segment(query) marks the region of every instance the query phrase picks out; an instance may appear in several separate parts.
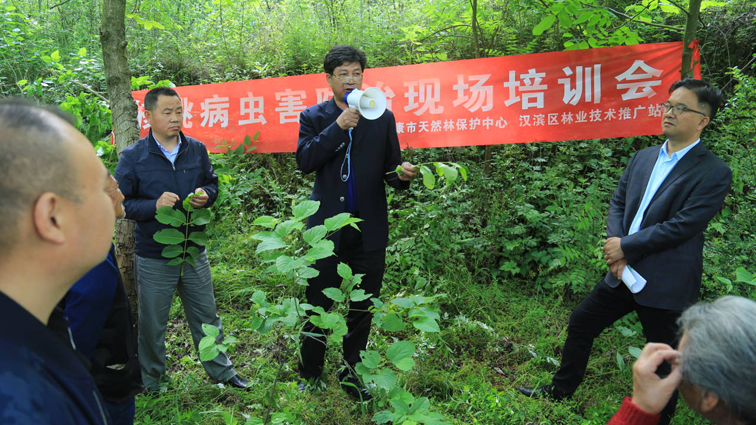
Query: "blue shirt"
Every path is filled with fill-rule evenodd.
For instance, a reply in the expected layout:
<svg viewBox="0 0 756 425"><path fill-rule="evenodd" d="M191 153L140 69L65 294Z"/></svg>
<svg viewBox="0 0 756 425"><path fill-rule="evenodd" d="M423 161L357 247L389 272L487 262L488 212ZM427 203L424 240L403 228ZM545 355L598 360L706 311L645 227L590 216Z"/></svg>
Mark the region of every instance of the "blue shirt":
<svg viewBox="0 0 756 425"><path fill-rule="evenodd" d="M694 147L700 142L700 138L697 141L685 148L670 155L667 149L669 141L665 141L661 148L640 205L636 214L629 228L628 235L633 234L639 231L648 206L663 182L672 170L683 157Z"/></svg>
<svg viewBox="0 0 756 425"><path fill-rule="evenodd" d="M150 132L150 136L155 142L162 152L171 163L171 164L175 164L176 157L182 144L180 136L178 139L179 141L173 150L169 151L163 147L155 137Z"/></svg>

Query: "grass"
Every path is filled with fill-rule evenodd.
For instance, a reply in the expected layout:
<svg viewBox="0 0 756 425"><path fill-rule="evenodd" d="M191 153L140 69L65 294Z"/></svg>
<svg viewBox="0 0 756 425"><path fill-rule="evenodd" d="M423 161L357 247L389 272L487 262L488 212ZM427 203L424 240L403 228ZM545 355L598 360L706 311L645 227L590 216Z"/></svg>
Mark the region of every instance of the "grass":
<svg viewBox="0 0 756 425"><path fill-rule="evenodd" d="M596 340L585 382L571 400L564 402L526 399L516 391L517 386L548 383L560 356L569 314L580 298L528 289L527 283L515 280L485 284L479 283L468 271L448 269L440 278L448 295L442 303L443 318L441 335L406 333L418 347L417 368L399 376L405 388L417 396L429 396L436 411L442 412L450 424L604 424L618 408L623 397L630 394L632 377L630 367L634 359L627 351L628 346L643 347L641 334L624 336L615 325ZM218 309L226 332L237 336L240 342L231 353L237 372L251 381L250 390L242 391L212 383L204 372L192 344L179 299L174 299L166 339L170 381L162 393L137 396L137 424L245 424L250 417L264 418L281 359L281 374L272 400L279 424L356 425L369 424L374 413L384 407L354 403L339 389L336 374L338 351L329 348L323 380L324 387L300 395L296 387L296 335L274 333L262 335L247 330L251 293L259 288L273 294L289 291L283 283L261 275L260 266L250 253L253 249L241 234L229 238L210 249ZM674 424L694 424L705 423L680 404ZM385 282L382 295L385 299L402 286L402 282ZM381 344L391 337L373 330L370 344ZM618 324L627 327L637 326L631 317ZM618 366L617 353L623 358L624 367Z"/></svg>

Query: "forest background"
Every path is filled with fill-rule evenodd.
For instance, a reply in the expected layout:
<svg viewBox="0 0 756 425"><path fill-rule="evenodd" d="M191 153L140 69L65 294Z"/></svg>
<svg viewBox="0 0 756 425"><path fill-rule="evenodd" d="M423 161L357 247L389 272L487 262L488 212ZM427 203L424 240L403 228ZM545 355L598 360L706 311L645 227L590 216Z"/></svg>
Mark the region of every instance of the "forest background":
<svg viewBox="0 0 756 425"><path fill-rule="evenodd" d="M604 424L631 391L631 365L644 341L636 315L626 316L596 340L585 382L569 402L530 400L518 395L516 386L546 384L559 362L569 314L605 271L601 254L608 202L626 162L635 151L662 142L659 136L492 146L403 151L404 158L414 163L442 161L464 164L469 171L469 180L429 190L417 181L409 191L390 195L391 230L382 298L385 302L421 295L432 299L439 314L437 332L408 328L397 333L375 328L370 347L382 347L400 339L414 343L414 369L397 371L397 386L430 402L413 408L442 414L443 420L421 415L398 423L501 424ZM604 46L683 40L688 0L399 0L129 0L126 11L126 38L132 89L232 81L322 72L322 57L333 44L352 44L367 52L369 68ZM301 293L301 287L266 270L251 236L262 229L251 223L262 215L283 219L310 194L313 176L297 172L293 154L255 154L252 140L245 155L236 150L211 155L223 190L212 211L209 248L218 305L226 333L239 339L228 347L240 374L251 379L251 390L244 392L208 383L193 347L178 298L172 309L167 342L172 380L163 392L137 397L137 424L369 424L378 410L399 408L382 400L370 405L354 404L336 385L337 350L329 350L324 388L302 395L296 389L296 332L280 330L263 334L252 331L257 302L250 297L259 290L273 297ZM721 211L706 230L702 299L734 294L756 298L754 242L756 227L756 169L753 146L756 139L756 6L752 1L702 2L698 33L703 77L721 87L729 99L725 110L703 135L706 145L733 168L733 187ZM95 0L0 0L0 96L28 96L70 111L111 170L118 160L110 141L112 122L99 37L103 4ZM680 402L674 424L705 423Z"/></svg>

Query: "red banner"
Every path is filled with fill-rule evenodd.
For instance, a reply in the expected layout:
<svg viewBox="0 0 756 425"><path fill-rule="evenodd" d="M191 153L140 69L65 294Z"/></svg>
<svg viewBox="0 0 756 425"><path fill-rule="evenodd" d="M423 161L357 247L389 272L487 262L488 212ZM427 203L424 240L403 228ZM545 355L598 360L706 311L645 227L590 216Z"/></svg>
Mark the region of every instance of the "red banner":
<svg viewBox="0 0 756 425"><path fill-rule="evenodd" d="M660 134L661 104L666 101L668 88L680 75L683 44L677 42L602 48L367 69L362 89L376 86L387 95L389 109L395 113L401 147L423 148L608 138ZM329 99L332 95L324 73L298 76L181 87L176 88L183 100L184 110L183 133L203 141L210 151L216 151L223 140L236 147L247 136L260 132L256 152L295 152L298 136L298 115L305 108ZM144 136L149 126L144 119L142 102L147 91L143 90L132 93L139 106L139 118ZM696 65L695 76L700 79L700 66Z"/></svg>

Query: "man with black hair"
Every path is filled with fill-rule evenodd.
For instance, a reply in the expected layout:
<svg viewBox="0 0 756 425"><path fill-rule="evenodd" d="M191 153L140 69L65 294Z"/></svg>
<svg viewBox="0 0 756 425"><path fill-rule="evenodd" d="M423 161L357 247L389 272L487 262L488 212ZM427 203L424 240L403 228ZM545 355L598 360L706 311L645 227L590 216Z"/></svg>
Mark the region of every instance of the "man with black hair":
<svg viewBox="0 0 756 425"><path fill-rule="evenodd" d="M103 401L92 378L69 345L48 328L56 318L50 317L56 306L76 280L105 259L111 243L115 214L108 191L110 184L108 171L97 157L91 143L72 125L71 120L60 112L16 100L2 100L0 106L0 187L3 197L0 204L0 307L0 415L3 424L108 424L107 415L103 409Z"/></svg>
<svg viewBox="0 0 756 425"><path fill-rule="evenodd" d="M135 273L139 306L139 344L138 353L142 369L143 384L149 390L157 390L165 376L165 333L174 292L178 290L196 349L203 336L202 323L210 324L221 330L221 321L217 314L209 263L204 246L189 242L200 252L195 265L183 264L183 276L180 265L168 265L169 260L162 256L163 245L153 239L154 234L169 226L156 221L157 208L168 206L183 210L182 201L194 193L189 203L195 208L211 207L218 195L217 177L214 173L206 148L201 142L182 133L183 114L182 101L175 90L165 87L151 89L145 97L145 116L151 126L150 134L122 151L116 170L116 178L125 197L126 218L136 220ZM211 378L238 388L246 388L248 382L236 374L226 354L221 352L215 359L201 363ZM201 231L205 226L191 226L191 231Z"/></svg>
<svg viewBox="0 0 756 425"><path fill-rule="evenodd" d="M388 218L385 186L384 182L398 189L407 189L411 180L417 175L417 169L408 162L402 162L393 112L387 110L376 120L361 119L359 112L345 103L344 96L353 89L361 89L367 59L363 52L350 46L338 45L330 49L324 60L326 79L333 92L334 98L304 110L300 116L300 131L296 157L299 169L305 173L316 173L311 199L321 202L319 211L308 219L308 228L323 224L325 219L346 212L364 220L358 223L359 230L346 226L330 238L335 244L336 256L318 260L314 267L320 272L318 276L309 280L306 296L309 303L328 310L334 302L323 294L324 289L340 286L341 280L337 273L337 265L342 262L350 266L355 274L364 274L360 288L374 297L379 296L385 265L385 251L388 241ZM370 299L351 303L347 319L348 332L343 339L343 367L339 374L343 389L356 399L366 401L373 397L359 382L353 368L360 360L360 351L366 348L372 317L368 310L371 305ZM301 392L306 389L305 381L317 380L322 375L326 345L325 337L304 336L302 344L299 371ZM324 331L308 321L303 332L323 335ZM400 164L403 170L399 173L394 172Z"/></svg>
<svg viewBox="0 0 756 425"><path fill-rule="evenodd" d="M560 399L571 397L583 379L593 341L602 331L630 312L636 311L648 342L656 342L676 346L677 320L683 310L697 301L701 285L704 232L709 222L720 209L731 184L732 173L728 166L701 143L700 135L723 104L721 91L707 82L694 79L684 79L674 83L669 90L669 99L663 103L662 130L667 139L664 144L639 151L630 160L610 203L604 253L609 272L597 283L592 291L572 313L560 367L550 384L536 388L520 387L520 391L527 396ZM660 424L668 424L674 412L676 401L675 395L664 410ZM630 275L636 278L635 285L629 279Z"/></svg>

